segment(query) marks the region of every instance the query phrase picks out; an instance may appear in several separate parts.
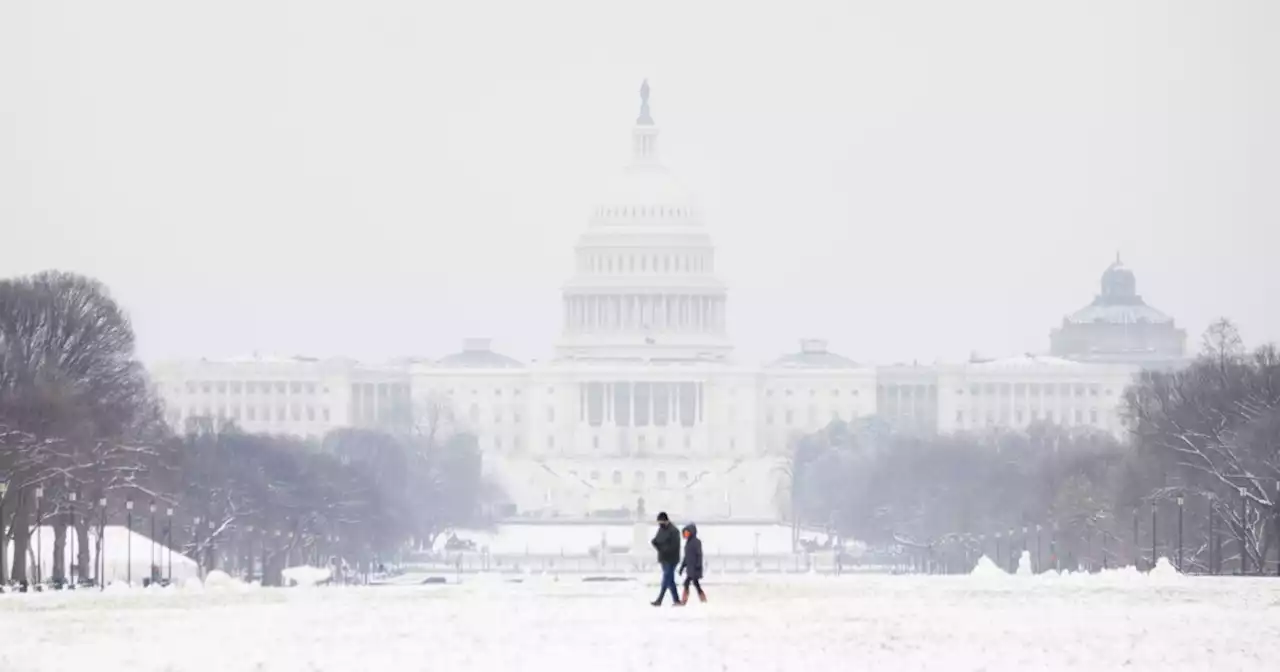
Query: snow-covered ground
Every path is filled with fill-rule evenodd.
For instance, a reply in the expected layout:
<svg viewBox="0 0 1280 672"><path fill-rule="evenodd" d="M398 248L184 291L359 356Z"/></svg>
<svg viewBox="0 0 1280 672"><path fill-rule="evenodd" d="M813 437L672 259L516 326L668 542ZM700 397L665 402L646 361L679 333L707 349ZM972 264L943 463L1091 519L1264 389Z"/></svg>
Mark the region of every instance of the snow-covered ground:
<svg viewBox="0 0 1280 672"><path fill-rule="evenodd" d="M1168 571L1149 576L1121 570L1102 576L1013 576L980 572L972 576L710 576L705 584L712 601L679 609L649 607L657 588L655 582L589 583L570 577L530 576L521 584L496 576L464 575L459 585L348 588L112 591L0 596L0 670L95 672L169 670L265 671L292 670L853 670L1253 670L1276 669L1280 635L1280 580L1239 578L1185 578Z"/></svg>

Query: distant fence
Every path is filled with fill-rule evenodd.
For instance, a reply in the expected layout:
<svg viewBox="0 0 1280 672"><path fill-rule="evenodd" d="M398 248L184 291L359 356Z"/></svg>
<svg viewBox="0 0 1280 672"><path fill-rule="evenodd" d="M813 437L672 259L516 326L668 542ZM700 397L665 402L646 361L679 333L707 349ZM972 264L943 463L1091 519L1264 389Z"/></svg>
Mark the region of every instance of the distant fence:
<svg viewBox="0 0 1280 672"><path fill-rule="evenodd" d="M619 574L653 572L656 566L655 558L650 553L643 556L621 555L607 555L602 558L587 556L535 555L512 554L494 555L467 552L435 557L420 557L409 562L412 567L444 573L476 573L480 572L511 573ZM708 574L767 573L807 573L837 574L867 570L849 556L841 558L829 552L780 555L756 556L724 556L707 554L704 558L704 572ZM882 567L877 567L876 571L887 571Z"/></svg>

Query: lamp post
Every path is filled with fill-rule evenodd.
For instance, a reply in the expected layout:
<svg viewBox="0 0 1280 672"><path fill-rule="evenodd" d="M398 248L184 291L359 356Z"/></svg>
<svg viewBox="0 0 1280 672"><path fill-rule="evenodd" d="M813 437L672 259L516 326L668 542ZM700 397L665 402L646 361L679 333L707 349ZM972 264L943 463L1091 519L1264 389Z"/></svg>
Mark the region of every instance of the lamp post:
<svg viewBox="0 0 1280 672"><path fill-rule="evenodd" d="M254 526L249 524L246 528L247 544L248 574L247 581L251 583L254 577L254 551L253 540Z"/></svg>
<svg viewBox="0 0 1280 672"><path fill-rule="evenodd" d="M1036 569L1037 573L1043 571L1044 567L1042 552L1042 524L1036 524L1036 538L1037 542L1036 549Z"/></svg>
<svg viewBox="0 0 1280 672"><path fill-rule="evenodd" d="M214 520L211 518L206 521L209 529L208 543L209 549L208 554L209 558L210 570L215 569L216 567L216 555L217 551L215 543L215 525Z"/></svg>
<svg viewBox="0 0 1280 672"><path fill-rule="evenodd" d="M1209 570L1211 574L1217 574L1217 564L1216 560L1218 552L1216 542L1217 538L1215 529L1216 523L1216 518L1213 506L1213 501L1210 499L1209 520Z"/></svg>
<svg viewBox="0 0 1280 672"><path fill-rule="evenodd" d="M1278 535L1280 535L1280 505L1277 505L1276 514L1275 527ZM1280 502L1280 480L1277 480L1276 487L1276 496L1275 501ZM1278 549L1277 558L1277 576L1280 576L1280 549Z"/></svg>
<svg viewBox="0 0 1280 672"><path fill-rule="evenodd" d="M154 499L149 502L150 526L150 559L148 571L149 580L155 581L157 572L156 567L157 563L156 556L156 546L155 523L156 505Z"/></svg>
<svg viewBox="0 0 1280 672"><path fill-rule="evenodd" d="M132 518L133 502L131 497L126 499L127 525L127 553L126 560L127 564L126 571L126 584L132 588Z"/></svg>
<svg viewBox="0 0 1280 672"><path fill-rule="evenodd" d="M67 569L69 586L74 587L76 586L75 574L78 563L75 546L78 533L75 516L75 503L77 499L77 493L73 490L69 490L68 494L70 526L71 530L70 539L70 562Z"/></svg>
<svg viewBox="0 0 1280 672"><path fill-rule="evenodd" d="M7 493L8 487L7 481L0 481L0 588L8 583L8 575L6 563L7 551L7 538L4 524L3 505L3 500Z"/></svg>
<svg viewBox="0 0 1280 672"><path fill-rule="evenodd" d="M107 500L104 494L99 498L100 518L99 543L99 550L98 554L99 558L98 579L100 590L105 590L105 568L106 564L105 551L105 533L107 509Z"/></svg>
<svg viewBox="0 0 1280 672"><path fill-rule="evenodd" d="M172 525L173 507L167 507L166 512L167 519L166 522L166 534L167 560L167 582L172 585Z"/></svg>
<svg viewBox="0 0 1280 672"><path fill-rule="evenodd" d="M998 566L1003 567L1003 560L1001 552L1001 533L999 532L994 533L995 543L995 559Z"/></svg>
<svg viewBox="0 0 1280 672"><path fill-rule="evenodd" d="M193 520L193 558L197 565L197 577L202 578L202 564L200 558L200 554L199 533L201 521L201 517L197 516Z"/></svg>
<svg viewBox="0 0 1280 672"><path fill-rule="evenodd" d="M1158 536L1157 513L1157 503L1153 500L1151 504L1152 528L1152 545L1151 566L1154 571L1157 561L1157 542Z"/></svg>
<svg viewBox="0 0 1280 672"><path fill-rule="evenodd" d="M1183 536L1184 528L1183 524L1184 510L1184 496L1180 494L1177 498L1178 512L1178 550L1177 557L1178 571L1183 573Z"/></svg>
<svg viewBox="0 0 1280 672"><path fill-rule="evenodd" d="M1141 556L1139 541L1139 523L1138 510L1136 507L1133 511L1133 548L1135 568L1140 570Z"/></svg>
<svg viewBox="0 0 1280 672"><path fill-rule="evenodd" d="M1015 541L1014 543L1015 531L1013 527L1008 530L1008 540L1007 544L1010 555L1010 563L1008 566L1008 571L1012 572L1016 572L1017 566L1013 559L1013 555L1015 551Z"/></svg>
<svg viewBox="0 0 1280 672"><path fill-rule="evenodd" d="M36 528L36 579L35 583L38 585L42 583L42 559L43 555L42 536L42 505L43 489L40 485L35 488L36 512L35 522Z"/></svg>
<svg viewBox="0 0 1280 672"><path fill-rule="evenodd" d="M1246 487L1239 487L1238 492L1241 499L1240 552L1240 558L1241 576L1247 575L1248 571L1247 542L1247 528L1248 504Z"/></svg>
<svg viewBox="0 0 1280 672"><path fill-rule="evenodd" d="M1061 565L1057 550L1057 544L1059 525L1056 519L1053 524L1053 530L1051 534L1050 548L1051 558L1053 559L1055 571L1061 571Z"/></svg>

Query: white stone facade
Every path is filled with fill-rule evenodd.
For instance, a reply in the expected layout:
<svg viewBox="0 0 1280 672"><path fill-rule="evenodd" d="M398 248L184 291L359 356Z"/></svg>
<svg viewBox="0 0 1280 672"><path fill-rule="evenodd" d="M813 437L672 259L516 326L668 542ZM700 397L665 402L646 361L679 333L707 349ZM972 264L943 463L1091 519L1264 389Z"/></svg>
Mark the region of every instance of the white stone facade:
<svg viewBox="0 0 1280 672"><path fill-rule="evenodd" d="M1137 369L1127 363L1079 363L1049 356L954 365L873 367L830 353L822 340L804 340L799 351L762 367L736 362L727 330L727 290L715 274L715 252L694 198L658 160L658 131L648 111L646 86L641 114L632 132L633 159L592 213L577 246L576 266L563 291L564 321L553 360L528 365L495 353L486 340L469 340L460 353L436 360L367 367L347 360L261 359L169 363L152 369L173 425L201 415L232 418L247 430L317 437L336 427L380 427L396 431L433 426L444 431L466 430L478 436L487 471L506 489L513 515L568 518L624 516L635 512L642 497L649 515L663 508L685 519L776 519L784 457L789 440L833 421L878 416L904 431L948 432L1024 426L1039 421L1120 431L1119 396Z"/></svg>

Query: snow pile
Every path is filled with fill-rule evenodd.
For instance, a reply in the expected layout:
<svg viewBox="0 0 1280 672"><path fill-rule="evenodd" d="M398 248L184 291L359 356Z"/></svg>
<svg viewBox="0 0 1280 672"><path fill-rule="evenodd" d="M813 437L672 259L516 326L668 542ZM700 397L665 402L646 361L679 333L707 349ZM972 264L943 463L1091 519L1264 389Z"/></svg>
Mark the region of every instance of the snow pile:
<svg viewBox="0 0 1280 672"><path fill-rule="evenodd" d="M318 585L331 580L332 573L330 569L303 565L284 569L282 575L286 586L301 586L306 587Z"/></svg>
<svg viewBox="0 0 1280 672"><path fill-rule="evenodd" d="M203 585L204 589L211 591L226 592L244 592L249 589L249 585L239 579L232 577L224 571L218 570L211 570L205 578Z"/></svg>
<svg viewBox="0 0 1280 672"><path fill-rule="evenodd" d="M1020 556L1016 573L1019 576L1033 576L1033 569L1031 559L1031 555L1029 551L1024 550Z"/></svg>
<svg viewBox="0 0 1280 672"><path fill-rule="evenodd" d="M1155 567L1149 572L1149 576L1154 579L1166 580L1179 578L1181 576L1177 569L1176 570L1166 556L1158 559Z"/></svg>
<svg viewBox="0 0 1280 672"><path fill-rule="evenodd" d="M1009 575L1005 571L998 566L991 559L984 555L980 558L970 576L981 577L1004 577Z"/></svg>

